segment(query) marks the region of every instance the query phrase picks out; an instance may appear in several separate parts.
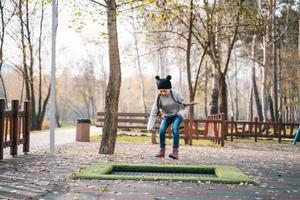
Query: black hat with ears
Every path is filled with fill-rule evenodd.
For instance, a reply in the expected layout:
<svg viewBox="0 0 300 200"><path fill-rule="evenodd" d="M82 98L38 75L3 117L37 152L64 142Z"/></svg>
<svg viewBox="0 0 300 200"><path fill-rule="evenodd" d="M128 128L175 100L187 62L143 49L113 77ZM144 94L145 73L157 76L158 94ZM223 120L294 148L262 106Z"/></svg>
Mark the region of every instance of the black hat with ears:
<svg viewBox="0 0 300 200"><path fill-rule="evenodd" d="M170 81L172 77L169 75L165 78L162 78L162 79L158 76L155 77L157 84L157 88L160 89L170 89L172 88L171 81Z"/></svg>

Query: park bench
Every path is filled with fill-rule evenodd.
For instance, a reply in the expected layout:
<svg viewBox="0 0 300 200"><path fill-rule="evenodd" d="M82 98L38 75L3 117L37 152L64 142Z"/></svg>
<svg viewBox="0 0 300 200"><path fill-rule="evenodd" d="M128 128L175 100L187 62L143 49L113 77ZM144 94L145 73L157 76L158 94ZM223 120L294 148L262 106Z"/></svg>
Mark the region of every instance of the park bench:
<svg viewBox="0 0 300 200"><path fill-rule="evenodd" d="M118 119L117 128L120 129L124 130L128 130L128 131L136 129L144 131L146 131L149 114L147 113L118 113ZM96 126L99 127L103 127L104 125L104 117L105 113L103 112L98 112L97 115L97 121Z"/></svg>
<svg viewBox="0 0 300 200"><path fill-rule="evenodd" d="M206 120L194 119L192 124L189 119L185 119L181 126L180 131L180 138L184 140L185 144L189 144L192 145L192 139L209 139L214 141L223 146L224 144L224 128L220 124L225 123L222 120L223 115L214 115L216 116L209 117ZM148 113L118 113L118 117L117 128L119 129L131 131L132 130L146 131L149 115ZM104 127L104 120L105 112L98 112L97 114L96 127ZM151 133L152 137L152 143L156 143L156 135L158 131L159 127L159 122L157 119L155 126L156 131ZM172 138L172 131L170 126L167 132L167 138ZM201 124L203 128L200 130Z"/></svg>
<svg viewBox="0 0 300 200"><path fill-rule="evenodd" d="M232 142L234 138L254 138L255 143L258 138L277 138L280 143L282 138L291 139L295 137L295 133L300 123L278 123L270 122L264 123L258 122L257 116L254 121L234 121L232 117L231 120L225 120L224 114L209 115L206 119L193 119L192 123L186 118L182 124L180 131L181 131L180 138L184 139L186 145L187 144L192 145L193 139L208 139L223 146L224 146L224 141L229 137ZM147 113L118 113L118 123L117 128L125 130L133 130L146 131L149 114ZM96 126L103 127L104 117L104 112L98 112ZM156 143L156 136L159 125L159 121L155 124L156 131L152 133L152 143ZM170 127L167 132L167 138L172 138L172 132Z"/></svg>
<svg viewBox="0 0 300 200"><path fill-rule="evenodd" d="M120 129L128 131L134 130L138 130L142 132L146 132L148 120L150 115L149 113L118 113L118 117L117 128ZM98 112L97 115L96 126L99 127L103 127L104 125L104 112ZM156 131L151 133L152 137L152 143L157 143L156 140L156 135L158 131L160 123L160 122L161 121L157 120L154 127ZM184 126L182 123L180 130L180 138L184 138L187 144L188 136L185 134L188 133L184 131ZM170 126L167 132L167 138L172 138L172 133L171 128Z"/></svg>

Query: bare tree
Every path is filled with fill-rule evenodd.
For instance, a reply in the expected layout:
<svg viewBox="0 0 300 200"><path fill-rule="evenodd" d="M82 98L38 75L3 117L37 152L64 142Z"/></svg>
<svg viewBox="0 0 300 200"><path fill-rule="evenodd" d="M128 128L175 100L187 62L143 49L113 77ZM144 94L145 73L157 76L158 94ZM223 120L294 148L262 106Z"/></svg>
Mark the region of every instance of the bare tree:
<svg viewBox="0 0 300 200"><path fill-rule="evenodd" d="M117 5L115 0L106 0L105 3L97 2L99 1L89 0L100 6L105 7L107 16L108 43L109 49L109 60L110 70L109 79L106 91L105 104L105 114L104 125L102 135L102 139L100 148L99 153L106 154L112 154L114 153L117 134L117 118L119 99L120 90L121 84L121 66L120 62L119 49L117 29Z"/></svg>
<svg viewBox="0 0 300 200"><path fill-rule="evenodd" d="M256 73L255 69L256 63L254 62L255 58L255 50L256 38L256 34L254 34L252 40L251 50L252 68L252 79L251 77L252 83L252 87L255 100L256 104L256 108L258 115L260 123L261 122L263 122L263 117L262 108L259 97L258 90L256 82Z"/></svg>
<svg viewBox="0 0 300 200"><path fill-rule="evenodd" d="M263 75L262 92L261 97L262 95L262 105L263 115L264 121L267 121L268 99L267 92L267 88L268 78L267 80L268 74L268 70L270 63L270 57L269 52L271 52L269 43L270 39L269 32L270 28L268 24L267 24L265 28L266 29L262 39L263 57L263 68L264 66ZM268 19L270 15L269 10L265 7L262 6L262 1L260 0L257 1L258 5L258 9L260 12L261 16L266 18Z"/></svg>
<svg viewBox="0 0 300 200"><path fill-rule="evenodd" d="M238 82L238 69L237 56L235 51L235 63L234 61L235 69L235 119L238 120L239 118L239 97Z"/></svg>
<svg viewBox="0 0 300 200"><path fill-rule="evenodd" d="M272 47L273 71L273 90L274 108L274 121L277 122L278 122L278 85L277 76L278 72L277 67L278 67L277 58L277 43L275 40L275 28L276 23L275 19L276 5L276 0L271 0L271 4L270 5L271 9L272 23L271 30L272 28Z"/></svg>
<svg viewBox="0 0 300 200"><path fill-rule="evenodd" d="M143 76L141 63L140 56L139 48L138 43L138 36L136 30L137 29L135 19L132 17L131 16L132 22L133 31L134 41L136 56L136 64L138 69L138 73L140 85L140 94L143 107L143 112L146 113L147 113L147 109L145 101L145 91L144 80Z"/></svg>
<svg viewBox="0 0 300 200"><path fill-rule="evenodd" d="M242 12L243 12L243 0L238 0L240 1L234 2L237 8L234 14L234 18L232 26L233 28L233 32L230 37L226 37L228 51L226 52L226 56L222 57L222 53L220 51L220 47L221 41L225 36L221 34L221 27L222 15L225 15L225 13L217 12L218 10L216 7L218 6L216 1L213 2L211 6L207 0L205 0L204 3L207 21L206 19L206 28L209 46L208 47L208 54L212 60L218 74L218 87L219 93L217 97L216 93L212 98L212 102L216 102L215 98L220 98L219 105L219 112L224 112L226 120L228 118L227 109L227 93L226 76L229 66L232 51L238 35L238 29L240 25ZM221 1L218 5L226 5L226 3ZM212 107L213 112L218 109ZM217 23L213 23L216 19ZM212 106L216 106L213 103Z"/></svg>
<svg viewBox="0 0 300 200"><path fill-rule="evenodd" d="M204 93L205 109L205 117L209 116L208 115L208 110L207 106L208 102L207 104L208 90L208 73L209 75L208 70L208 66L207 66L208 64L206 60L205 67L205 82Z"/></svg>
<svg viewBox="0 0 300 200"><path fill-rule="evenodd" d="M11 20L14 15L16 7L13 6L13 10L11 12L7 7L7 1L0 0L0 15L1 21L0 40L0 79L3 91L3 95L6 100L7 100L7 94L5 83L2 74L2 69L4 62L4 44L6 33L6 29L8 24ZM7 106L7 101L6 102L6 108Z"/></svg>
<svg viewBox="0 0 300 200"><path fill-rule="evenodd" d="M45 95L42 89L43 82L47 84L48 81L42 80L42 69L43 64L42 49L44 45L42 41L43 36L45 1L37 2L30 2L29 0L21 1L23 0L16 1L12 0L12 2L17 9L17 13L19 24L19 32L20 36L16 40L16 42L20 41L22 43L17 45L21 46L20 47L22 57L21 66L18 64L14 64L17 69L22 75L24 80L26 100L30 100L31 104L32 112L32 123L31 128L35 130L39 130L41 129L50 95L50 87L49 83ZM35 39L33 36L34 28L34 21L39 9L41 10L41 14L39 16L39 32L37 40L37 51L34 47ZM38 80L35 79L35 70L36 64L38 67ZM37 52L38 63L35 61L36 55L36 50ZM32 9L29 7L32 6Z"/></svg>

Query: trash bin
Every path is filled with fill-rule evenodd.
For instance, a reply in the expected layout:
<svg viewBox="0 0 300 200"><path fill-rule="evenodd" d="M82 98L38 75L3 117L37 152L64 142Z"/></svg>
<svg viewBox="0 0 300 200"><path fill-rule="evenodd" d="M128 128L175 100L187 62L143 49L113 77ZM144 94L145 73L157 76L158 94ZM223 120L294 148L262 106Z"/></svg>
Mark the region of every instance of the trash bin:
<svg viewBox="0 0 300 200"><path fill-rule="evenodd" d="M89 141L90 132L90 128L91 120L89 119L77 119L76 130L76 141L83 142L89 142L90 140Z"/></svg>

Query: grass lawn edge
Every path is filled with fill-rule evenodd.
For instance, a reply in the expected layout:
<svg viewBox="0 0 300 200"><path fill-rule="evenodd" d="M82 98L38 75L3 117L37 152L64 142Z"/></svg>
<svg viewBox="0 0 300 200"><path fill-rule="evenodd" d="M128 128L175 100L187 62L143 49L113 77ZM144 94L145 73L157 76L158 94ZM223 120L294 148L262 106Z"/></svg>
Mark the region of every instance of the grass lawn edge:
<svg viewBox="0 0 300 200"><path fill-rule="evenodd" d="M230 184L237 184L244 183L256 185L257 183L244 174L237 168L233 166L209 165L198 166L196 165L160 165L138 164L118 164L110 163L106 164L98 163L92 163L71 178L76 179L92 179L115 180L134 180L141 181L139 180L148 181L168 181L166 180L189 182L202 182L206 183L208 182ZM161 177L153 176L139 176L117 175L113 175L109 174L114 170L121 171L129 171L162 172L169 172L202 173L215 173L218 178L186 177L175 177L170 176L166 177L162 176Z"/></svg>

